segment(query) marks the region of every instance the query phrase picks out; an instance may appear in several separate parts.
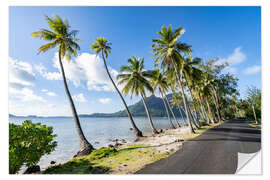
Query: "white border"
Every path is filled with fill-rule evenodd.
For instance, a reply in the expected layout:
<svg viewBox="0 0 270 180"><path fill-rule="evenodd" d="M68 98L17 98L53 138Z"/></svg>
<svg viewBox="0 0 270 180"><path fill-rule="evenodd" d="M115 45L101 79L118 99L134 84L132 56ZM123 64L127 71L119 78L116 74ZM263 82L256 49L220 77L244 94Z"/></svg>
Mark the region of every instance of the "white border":
<svg viewBox="0 0 270 180"><path fill-rule="evenodd" d="M0 93L1 127L0 133L1 141L1 165L0 169L1 173L1 178L19 178L26 179L39 178L43 179L52 178L73 178L77 176L63 176L59 177L59 175L45 176L12 176L8 175L8 139L7 141L8 133L8 90L8 71L7 69L8 65L7 61L8 55L8 6L120 6L118 5L125 6L262 6L262 76L263 98L263 126L264 132L262 140L270 138L263 138L268 136L270 132L265 129L270 128L269 104L270 98L270 85L269 81L270 73L270 59L269 54L270 48L268 44L270 31L269 24L270 15L269 0L165 0L138 0L134 1L122 0L1 0L0 9L1 26L0 31L0 41L1 45L0 52L0 73L1 83ZM163 175L152 177L146 175L134 176L129 175L119 176L108 176L104 175L86 176L81 176L77 178L87 179L92 178L132 179L143 178L154 178L158 179L171 178L187 178L196 179L201 178L206 179L219 178L223 179L232 178L242 178L255 180L253 178L265 178L269 175L269 171L267 171L266 159L270 159L268 151L269 145L269 141L263 141L263 156L264 162L263 166L266 169L263 176L249 176L241 175L227 177L226 176L194 175Z"/></svg>

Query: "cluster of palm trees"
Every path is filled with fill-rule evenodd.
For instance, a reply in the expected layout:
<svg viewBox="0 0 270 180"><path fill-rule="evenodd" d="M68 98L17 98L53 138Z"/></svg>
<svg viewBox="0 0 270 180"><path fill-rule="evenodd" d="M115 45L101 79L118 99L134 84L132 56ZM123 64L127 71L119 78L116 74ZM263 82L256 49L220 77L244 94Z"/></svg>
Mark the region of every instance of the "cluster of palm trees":
<svg viewBox="0 0 270 180"><path fill-rule="evenodd" d="M138 138L143 136L142 132L137 126L122 95L139 96L140 96L144 105L150 126L154 134L161 133L155 126L152 120L150 111L146 102L146 96L147 92L154 93L160 93L168 116L168 122L171 128L177 128L181 127L173 111L174 106L179 110L185 126L190 128L191 133L195 133L196 129L200 128L203 121L208 124L222 121L220 102L221 98L228 95L228 93L220 75L221 71L227 64L219 64L217 59L204 62L199 58L194 58L191 56L192 50L190 45L180 42L180 38L183 34L185 30L180 28L173 30L171 26L166 27L162 26L161 31L158 33L159 37L152 40L152 47L155 69L151 70L146 70L144 64L144 59L133 56L127 60L129 64L121 67L121 74L117 75L118 84L124 86L121 92L108 71L106 62L111 51L111 43L107 41L104 37L98 37L91 47L96 55L101 54L102 59L108 75L115 89L119 95L124 105L135 134ZM81 156L89 154L94 148L87 140L84 135L79 120L79 118L68 87L62 62L62 58L70 59L71 55L77 56L77 51L81 49L78 44L79 40L76 37L78 30L71 30L67 20L63 20L57 14L51 18L46 15L46 20L50 30L42 29L31 34L33 36L49 42L38 49L39 52L45 52L50 49L57 47L59 56L59 62L66 94L70 104L80 142L80 150L76 156ZM172 98L168 99L166 94L172 92ZM177 126L174 125L172 118Z"/></svg>

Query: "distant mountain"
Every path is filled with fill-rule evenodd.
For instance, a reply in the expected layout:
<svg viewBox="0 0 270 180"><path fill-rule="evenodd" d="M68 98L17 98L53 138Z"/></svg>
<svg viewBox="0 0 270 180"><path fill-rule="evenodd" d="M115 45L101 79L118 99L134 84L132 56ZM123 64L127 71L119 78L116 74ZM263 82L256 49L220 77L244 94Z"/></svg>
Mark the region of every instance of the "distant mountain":
<svg viewBox="0 0 270 180"><path fill-rule="evenodd" d="M153 95L150 96L146 98L146 103L148 106L151 116L160 117L166 117L167 115L165 107L162 99ZM142 100L132 105L128 106L130 111L133 116L147 116ZM89 115L85 114L84 115L80 115L80 117L126 117L127 115L127 114L126 110L122 110L114 113L94 113ZM180 113L179 110L174 107L173 110L176 116L180 117ZM169 94L167 95L168 99L171 99L172 95L173 94Z"/></svg>
<svg viewBox="0 0 270 180"><path fill-rule="evenodd" d="M146 103L148 106L151 116L158 117L166 117L167 115L165 107L162 99L153 95L150 96L146 98ZM102 113L84 114L80 114L79 117L127 117L127 113L125 109L114 113ZM142 116L146 117L147 115L142 101L140 99L140 101L132 105L128 106L130 111L133 116ZM11 117L24 117L35 118L40 116L31 115L27 116L17 116L10 114L8 115ZM176 116L179 117L181 116L179 110L174 107L173 110ZM168 94L166 98L171 99L172 95L173 94ZM63 116L56 116L59 117L65 117Z"/></svg>

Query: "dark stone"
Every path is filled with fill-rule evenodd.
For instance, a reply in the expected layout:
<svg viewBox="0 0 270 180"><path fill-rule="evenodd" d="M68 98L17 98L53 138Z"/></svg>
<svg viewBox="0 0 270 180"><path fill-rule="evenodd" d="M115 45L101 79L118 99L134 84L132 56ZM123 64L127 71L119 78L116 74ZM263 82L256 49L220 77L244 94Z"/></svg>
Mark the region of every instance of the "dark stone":
<svg viewBox="0 0 270 180"><path fill-rule="evenodd" d="M112 140L112 142L118 142L119 140L120 139L116 139Z"/></svg>
<svg viewBox="0 0 270 180"><path fill-rule="evenodd" d="M123 144L119 143L116 143L114 146L115 148L121 146Z"/></svg>
<svg viewBox="0 0 270 180"><path fill-rule="evenodd" d="M26 174L31 174L40 172L40 166L38 165L37 165L27 168L25 172L23 173Z"/></svg>
<svg viewBox="0 0 270 180"><path fill-rule="evenodd" d="M98 144L100 143L97 141L93 143Z"/></svg>
<svg viewBox="0 0 270 180"><path fill-rule="evenodd" d="M55 161L51 161L50 164L52 164L52 165L57 163Z"/></svg>
<svg viewBox="0 0 270 180"><path fill-rule="evenodd" d="M133 130L133 128L129 128L129 130Z"/></svg>
<svg viewBox="0 0 270 180"><path fill-rule="evenodd" d="M114 145L110 144L107 146L110 148L114 147Z"/></svg>

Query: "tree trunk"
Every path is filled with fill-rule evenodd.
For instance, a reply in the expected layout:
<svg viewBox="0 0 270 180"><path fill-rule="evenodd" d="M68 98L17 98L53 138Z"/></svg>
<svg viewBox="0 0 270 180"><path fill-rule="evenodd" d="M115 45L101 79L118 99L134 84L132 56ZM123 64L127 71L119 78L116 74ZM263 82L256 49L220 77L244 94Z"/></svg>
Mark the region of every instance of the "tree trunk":
<svg viewBox="0 0 270 180"><path fill-rule="evenodd" d="M191 121L190 115L188 113L186 98L184 92L184 88L181 80L183 79L180 77L179 78L179 73L177 68L175 64L176 63L173 63L174 69L175 69L178 82L181 88L182 96L184 104L185 110L189 124L190 130L192 133L196 133L195 132L192 126Z"/></svg>
<svg viewBox="0 0 270 180"><path fill-rule="evenodd" d="M217 103L215 98L213 96L213 100L217 111L218 121L219 122L221 122L221 119L218 112L218 108Z"/></svg>
<svg viewBox="0 0 270 180"><path fill-rule="evenodd" d="M214 93L214 97L216 102L218 113L217 111L219 119L220 121L222 119L220 111L219 102L217 93L216 89L212 86Z"/></svg>
<svg viewBox="0 0 270 180"><path fill-rule="evenodd" d="M182 120L183 118L184 124L188 125L188 123L184 117L183 115L181 106L178 104L177 103L178 109L179 110ZM184 113L184 110L183 111Z"/></svg>
<svg viewBox="0 0 270 180"><path fill-rule="evenodd" d="M204 107L200 96L199 95L198 93L198 97L201 109L202 113L204 117L204 121L205 120L208 125L210 121L209 120L207 117L207 115Z"/></svg>
<svg viewBox="0 0 270 180"><path fill-rule="evenodd" d="M152 120L150 113L148 109L148 107L145 101L145 99L143 95L141 93L142 101L143 103L148 117L150 125L152 129L152 131L154 134L158 134L158 132L154 126Z"/></svg>
<svg viewBox="0 0 270 180"><path fill-rule="evenodd" d="M65 74L61 58L61 52L59 49L59 62L61 70L62 78L63 78L64 88L70 104L73 116L75 123L75 127L79 137L80 145L80 150L75 156L77 157L87 155L91 153L94 149L92 145L89 143L85 137L80 124L78 116L76 110L75 106L70 93L68 87L66 80Z"/></svg>
<svg viewBox="0 0 270 180"><path fill-rule="evenodd" d="M257 125L258 123L257 121L255 109L253 104L252 103L252 108L254 116L254 118Z"/></svg>
<svg viewBox="0 0 270 180"><path fill-rule="evenodd" d="M175 129L175 127L172 122L171 119L167 106L165 100L164 96L161 90L159 88L159 90L161 94L164 105L166 110L169 121L171 128L171 129Z"/></svg>
<svg viewBox="0 0 270 180"><path fill-rule="evenodd" d="M139 137L143 137L142 133L138 128L135 123L132 116L126 103L121 93L115 84L111 76L107 67L107 65L104 57L103 50L102 52L102 56L105 68L108 75L113 85L120 97L124 105L126 110L132 126L136 137L138 138Z"/></svg>
<svg viewBox="0 0 270 180"><path fill-rule="evenodd" d="M214 123L213 115L209 104L207 98L205 98L206 103L208 108L210 119L211 123Z"/></svg>
<svg viewBox="0 0 270 180"><path fill-rule="evenodd" d="M181 126L177 120L173 111L173 109L172 109L166 96L166 93L165 95L165 99L172 114L175 121L178 126L178 127L182 127Z"/></svg>

